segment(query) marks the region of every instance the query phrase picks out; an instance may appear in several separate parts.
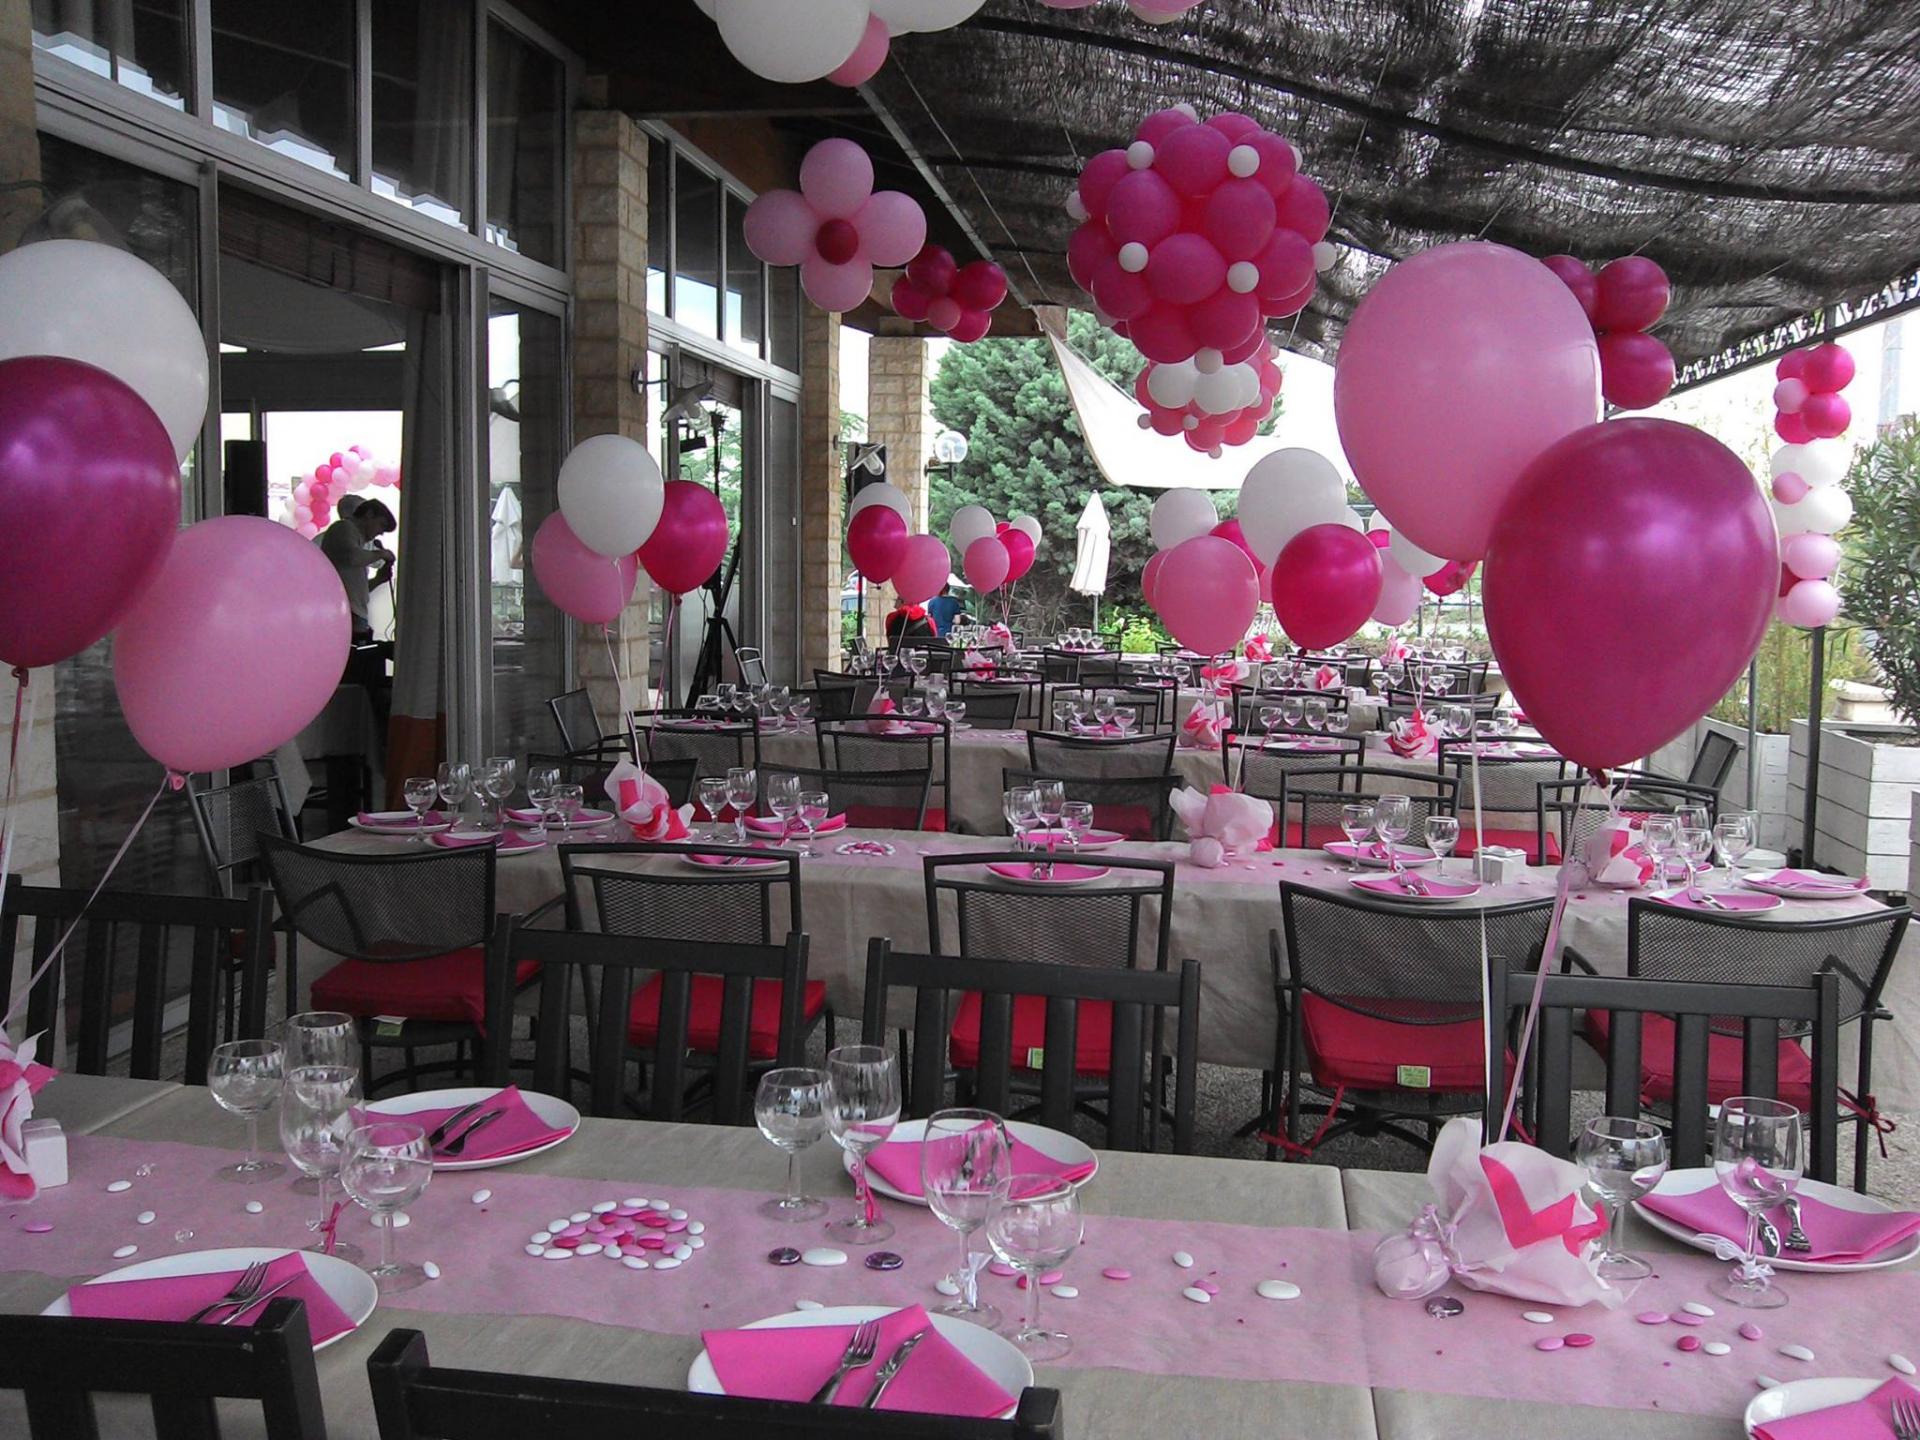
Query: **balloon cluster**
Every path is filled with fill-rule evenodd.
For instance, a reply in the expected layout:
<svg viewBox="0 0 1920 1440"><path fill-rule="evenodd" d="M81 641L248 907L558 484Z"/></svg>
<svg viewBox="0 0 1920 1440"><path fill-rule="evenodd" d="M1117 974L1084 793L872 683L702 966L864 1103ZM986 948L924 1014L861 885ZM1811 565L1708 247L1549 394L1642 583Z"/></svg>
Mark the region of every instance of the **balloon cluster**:
<svg viewBox="0 0 1920 1440"><path fill-rule="evenodd" d="M1259 426L1269 418L1282 383L1282 371L1276 362L1277 350L1270 345L1258 357L1234 364L1220 363L1203 372L1197 359L1160 364L1149 361L1135 378L1135 396L1146 412L1140 419L1140 427L1167 437L1181 436L1192 449L1218 458L1226 445L1243 445L1256 436Z"/></svg>
<svg viewBox="0 0 1920 1440"><path fill-rule="evenodd" d="M1649 408L1665 398L1675 384L1675 363L1666 345L1646 332L1665 313L1671 294L1669 279L1658 264L1642 256L1624 256L1603 266L1597 275L1575 256L1555 254L1542 262L1565 282L1580 303L1596 334L1604 399L1614 406L1632 410Z"/></svg>
<svg viewBox="0 0 1920 1440"><path fill-rule="evenodd" d="M331 523L338 503L349 491L367 486L399 488L401 481L399 464L376 461L369 447L355 444L343 452L335 452L316 466L309 476L295 483L288 499L285 520L304 538L313 539Z"/></svg>
<svg viewBox="0 0 1920 1440"><path fill-rule="evenodd" d="M1201 0L1125 0L1128 9L1140 20L1153 25L1166 25L1184 16L1199 4ZM1042 0L1043 4L1051 8L1067 10L1088 8L1098 0Z"/></svg>
<svg viewBox="0 0 1920 1440"><path fill-rule="evenodd" d="M1840 596L1831 579L1842 555L1835 535L1851 519L1853 504L1842 483L1849 465L1849 451L1839 439L1852 418L1846 401L1837 393L1854 377L1854 362L1847 350L1832 342L1788 353L1778 364L1775 429L1787 441L1770 456L1771 498L1780 540L1780 567L1777 614L1782 621L1806 629L1830 624L1839 614Z"/></svg>
<svg viewBox="0 0 1920 1440"><path fill-rule="evenodd" d="M744 234L749 251L769 265L800 267L802 286L809 298L824 311L844 312L858 307L872 291L875 268L903 267L920 255L926 243L926 218L919 204L901 191L874 191L874 168L868 153L854 141L833 137L815 144L803 158L799 174L800 190L768 190L751 203L744 216Z"/></svg>
<svg viewBox="0 0 1920 1440"><path fill-rule="evenodd" d="M953 561L949 549L938 537L908 531L913 507L904 493L888 482L864 486L853 499L847 518L846 546L857 570L865 579L879 583L890 582L902 604L920 604L936 595L949 581ZM949 537L961 556L966 581L984 594L1019 580L1031 569L1041 537L1039 521L1030 515L999 523L984 507L962 506L949 521Z"/></svg>
<svg viewBox="0 0 1920 1440"><path fill-rule="evenodd" d="M1243 114L1219 114L1200 124L1194 107L1182 104L1147 117L1129 147L1101 152L1088 162L1066 207L1081 222L1068 247L1072 278L1092 295L1101 318L1156 364L1198 360L1204 373L1266 355L1265 320L1295 314L1306 304L1335 253L1324 240L1331 215L1319 185L1297 173L1301 155L1291 144Z"/></svg>
<svg viewBox="0 0 1920 1440"><path fill-rule="evenodd" d="M887 59L892 37L904 33L942 30L961 24L979 10L985 0L810 0L804 5L788 0L694 0L716 23L729 50L742 65L767 79L789 83L826 79L849 88L864 83L875 75ZM1166 8L1167 0L1151 0L1159 8Z"/></svg>
<svg viewBox="0 0 1920 1440"><path fill-rule="evenodd" d="M1009 285L1004 270L992 261L978 260L961 267L946 248L928 243L907 265L905 273L893 284L890 299L895 312L907 320L925 322L958 342L969 343L984 337L991 328L991 313L1006 297Z"/></svg>
<svg viewBox="0 0 1920 1440"><path fill-rule="evenodd" d="M983 595L1017 582L1032 569L1040 539L1040 524L1034 516L1021 516L1010 522L997 522L991 512L981 505L965 505L955 511L949 522L949 540L962 558L962 572L968 583Z"/></svg>

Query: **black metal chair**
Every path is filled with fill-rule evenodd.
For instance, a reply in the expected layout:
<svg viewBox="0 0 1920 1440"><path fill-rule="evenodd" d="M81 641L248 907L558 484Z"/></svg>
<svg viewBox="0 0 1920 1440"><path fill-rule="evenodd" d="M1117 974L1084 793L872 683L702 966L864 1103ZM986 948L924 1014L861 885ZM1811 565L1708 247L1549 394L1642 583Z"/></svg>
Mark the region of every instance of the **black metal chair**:
<svg viewBox="0 0 1920 1440"><path fill-rule="evenodd" d="M1329 715L1348 716L1350 712L1349 699L1343 690L1323 690L1300 687L1283 687L1265 688L1236 683L1232 688L1234 729L1258 734L1270 728L1276 731L1301 729L1300 725L1288 725L1283 717L1279 724L1269 727L1262 721L1261 712L1271 708L1284 708L1291 702L1298 702L1303 708L1307 700L1323 701Z"/></svg>
<svg viewBox="0 0 1920 1440"><path fill-rule="evenodd" d="M690 760L694 762L694 782L701 778L724 777L730 768L759 768L760 759L759 726L750 720L716 723L687 709L665 709L647 712L636 712L636 728L641 742L644 768Z"/></svg>
<svg viewBox="0 0 1920 1440"><path fill-rule="evenodd" d="M991 730L1010 730L1016 728L1027 703L1027 689L1020 684L991 684L956 681L950 693L951 699L966 704L965 722L974 729Z"/></svg>
<svg viewBox="0 0 1920 1440"><path fill-rule="evenodd" d="M247 1429L270 1440L326 1440L327 1432L308 1320L303 1302L283 1297L269 1300L252 1323L234 1326L0 1314L0 1390L24 1391L29 1440L95 1440L100 1433L94 1399L96 1394L149 1396L156 1440L218 1440L222 1432L216 1400L258 1401L260 1418Z"/></svg>
<svg viewBox="0 0 1920 1440"><path fill-rule="evenodd" d="M1275 1071L1285 1077L1285 1130L1264 1137L1291 1156L1310 1155L1317 1146L1344 1133L1391 1135L1424 1149L1430 1147L1442 1118L1479 1110L1486 1092L1481 976L1482 949L1515 971L1533 971L1539 964L1553 905L1548 898L1480 908L1423 908L1283 882L1280 887L1285 943L1284 958L1277 934L1269 939L1280 1021ZM1302 1138L1302 1093L1308 1085L1330 1098L1315 1133ZM1408 1120L1425 1126L1420 1136L1405 1127Z"/></svg>
<svg viewBox="0 0 1920 1440"><path fill-rule="evenodd" d="M499 1372L448 1369L431 1365L425 1336L413 1329L395 1329L387 1333L367 1363L379 1440L517 1440L543 1434L574 1440L812 1440L1065 1440L1058 1391L1034 1387L1024 1391L1012 1419L986 1420L752 1399Z"/></svg>
<svg viewBox="0 0 1920 1440"><path fill-rule="evenodd" d="M581 687L550 698L547 703L558 733L561 751L573 754L594 754L606 749L626 750L631 742L624 731L604 732L588 689Z"/></svg>
<svg viewBox="0 0 1920 1440"><path fill-rule="evenodd" d="M217 786L206 784L204 777L188 776L187 791L200 844L214 886L221 895L233 896L236 883L242 886L265 882L257 838L263 832L296 842L301 838L297 820L290 808L276 764L270 760L255 762L255 774ZM274 931L286 937L286 954L282 972L286 1014L297 1012L297 936L284 920L275 920ZM228 976L228 1024L231 1028L232 976Z"/></svg>
<svg viewBox="0 0 1920 1440"><path fill-rule="evenodd" d="M1060 780L1066 800L1087 802L1093 806L1092 828L1117 832L1130 841L1165 841L1172 838L1173 812L1169 797L1181 784L1179 776L1162 774L1132 777L1093 778L1028 770L1003 769L1003 789L1029 785L1042 780Z"/></svg>
<svg viewBox="0 0 1920 1440"><path fill-rule="evenodd" d="M723 1125L750 1123L753 1114L752 1035L759 998L756 981L772 981L777 986L774 1064L797 1065L803 1046L802 997L806 987L806 936L795 931L779 944L721 944L526 927L515 917L504 917L493 938L488 969L486 1082L503 1087L509 1079L517 973L533 968L539 975L533 1062L534 1086L545 1093L566 1093L572 1079L572 1018L583 1009L586 1018L590 1114L609 1117L637 1108L627 1099L626 1068L637 1057L652 1065L644 1118L671 1122L688 1118L687 1058L694 1045L700 982L709 981L719 993L711 1058L701 1068L711 1084L711 1122ZM652 1045L634 1050L635 1012L647 987L636 980L651 971L658 996Z"/></svg>
<svg viewBox="0 0 1920 1440"><path fill-rule="evenodd" d="M1431 815L1456 815L1457 782L1432 771L1366 766L1363 759L1359 766L1308 767L1280 773L1276 810L1283 848L1316 848L1345 838L1339 824L1342 806L1373 800L1387 793L1408 796L1410 817L1409 844L1421 844L1424 822Z"/></svg>
<svg viewBox="0 0 1920 1440"><path fill-rule="evenodd" d="M1558 865L1564 854L1555 835L1545 834L1537 824L1516 817L1537 817L1543 786L1557 785L1566 779L1568 763L1560 757L1478 756L1479 810L1487 822L1477 836L1474 829L1474 759L1471 740L1440 740L1437 759L1438 770L1453 780L1459 807L1460 833L1456 854L1464 859L1475 855L1479 844L1508 846L1524 852L1530 865Z"/></svg>
<svg viewBox="0 0 1920 1440"><path fill-rule="evenodd" d="M1231 731L1224 736L1221 752L1223 781L1247 794L1276 802L1280 801L1282 776L1303 771L1326 772L1329 768L1359 770L1365 766L1365 742L1361 737L1317 735L1307 731L1279 730L1246 733Z"/></svg>
<svg viewBox="0 0 1920 1440"><path fill-rule="evenodd" d="M904 716L821 723L816 727L821 769L845 773L930 772L930 787L927 806L919 828L934 831L947 831L950 806L951 747L952 731L948 721L919 719L905 722L910 728L891 734L889 721L902 721Z"/></svg>
<svg viewBox="0 0 1920 1440"><path fill-rule="evenodd" d="M492 846L360 854L306 846L262 837L263 855L283 914L310 943L342 959L311 986L312 1006L355 1016L362 1048L362 1079L370 1096L375 1089L372 1058L377 1049L400 1049L405 1067L382 1081L412 1084L426 1074L467 1068L469 1049L479 1041L486 1012L486 948L495 928L495 852ZM422 1066L416 1056L420 1047L455 1046L455 1059ZM516 978L523 982L532 977L529 965Z"/></svg>
<svg viewBox="0 0 1920 1440"><path fill-rule="evenodd" d="M1029 733L1028 746L1031 769L1051 775L1103 779L1163 776L1172 774L1176 737L1169 734L1098 738L1036 730Z"/></svg>
<svg viewBox="0 0 1920 1440"><path fill-rule="evenodd" d="M1107 680L1096 683L1077 682L1049 686L1044 698L1047 720L1054 720L1053 709L1060 701L1071 701L1081 706L1083 714L1092 717L1103 698L1113 701L1116 713L1125 712L1131 717L1134 734L1141 736L1171 735L1173 716L1173 691L1165 687Z"/></svg>
<svg viewBox="0 0 1920 1440"><path fill-rule="evenodd" d="M1623 807L1636 809L1657 810L1674 808L1667 798L1675 785L1681 788L1692 798L1681 803L1709 803L1717 810L1719 793L1743 747L1731 737L1718 731L1709 730L1703 737L1692 758L1687 775L1678 781L1643 769L1631 768L1614 773L1630 783L1622 800ZM1664 781L1660 788L1643 791L1646 781Z"/></svg>
<svg viewBox="0 0 1920 1440"><path fill-rule="evenodd" d="M266 1033L272 905L266 888L252 885L239 897L176 896L107 889L94 898L88 890L26 886L13 876L0 894L0 956L11 973L21 962L21 920L32 920L32 939L24 958L28 976L39 970L72 928L60 955L30 987L25 1034L52 1033L61 1003L61 973L78 957L80 981L73 1072L94 1075L108 1074L124 982L115 976L132 953L132 1004L126 1015L129 1077L160 1080L168 997L168 961L177 946L184 945L189 956L183 1083L204 1084L211 1051L222 1037L219 983L226 974L238 1001L226 1038L256 1038Z"/></svg>
<svg viewBox="0 0 1920 1440"><path fill-rule="evenodd" d="M1632 791L1645 803L1628 806L1626 793L1620 795L1621 807L1584 799L1590 782L1580 777L1537 785L1535 804L1535 830L1538 843L1544 844L1549 837L1557 836L1561 855L1576 855L1600 824L1618 813L1633 815L1668 813L1682 805L1695 804L1706 806L1710 821L1718 818L1718 794L1690 787L1683 782L1658 779L1631 780Z"/></svg>
<svg viewBox="0 0 1920 1440"><path fill-rule="evenodd" d="M1653 1022L1665 1020L1673 1040L1675 1090L1669 1129L1670 1164L1676 1169L1699 1168L1711 1162L1710 1054L1715 1026L1737 1021L1741 1094L1785 1099L1779 1059L1787 1030L1811 1033L1809 1089L1816 1103L1802 1108L1808 1122L1806 1175L1833 1184L1837 1173L1839 976L1827 971L1801 984L1745 985L1549 973L1541 983L1541 1007L1525 1083L1528 1110L1533 1118L1533 1142L1552 1155L1569 1158L1575 1140L1571 1108L1577 1012L1604 1011L1613 1017L1606 1045L1606 1114L1633 1118L1642 1113L1643 1057ZM1530 1006L1535 979L1494 965L1488 978L1488 1011L1503 1018ZM1513 1063L1504 1053L1486 1057L1502 1098ZM1487 1138L1500 1124L1497 1100L1487 1107Z"/></svg>
<svg viewBox="0 0 1920 1440"><path fill-rule="evenodd" d="M848 826L857 829L919 830L925 828L931 785L931 773L925 769L866 772L780 766L768 774L799 776L802 791L821 791L827 794L831 813L846 816ZM791 838L802 838L805 829L795 820Z"/></svg>
<svg viewBox="0 0 1920 1440"><path fill-rule="evenodd" d="M863 677L816 669L813 673L816 698L816 719L846 718L854 713L854 698Z"/></svg>
<svg viewBox="0 0 1920 1440"><path fill-rule="evenodd" d="M1193 1144L1201 966L1189 959L1174 971L1102 968L1079 964L993 960L894 951L884 938L869 944L863 1036L868 1044L884 1044L893 990L914 991L911 1053L905 1113L922 1117L947 1106L949 1038L955 1031L953 992L978 998L978 1052L969 1064L953 1063L966 1074L971 1102L1003 1114L1013 1106L1018 1071L1038 1074L1038 1115L1051 1128L1067 1130L1084 1095L1079 1060L1086 1047L1080 1026L1091 1022L1111 1049L1104 1087L1108 1095L1105 1149L1152 1148L1160 1117L1161 1040L1169 1018L1174 1022L1172 1144L1175 1153L1191 1153ZM1040 1015L1041 1044L1022 1048L1017 1017L1024 1001Z"/></svg>

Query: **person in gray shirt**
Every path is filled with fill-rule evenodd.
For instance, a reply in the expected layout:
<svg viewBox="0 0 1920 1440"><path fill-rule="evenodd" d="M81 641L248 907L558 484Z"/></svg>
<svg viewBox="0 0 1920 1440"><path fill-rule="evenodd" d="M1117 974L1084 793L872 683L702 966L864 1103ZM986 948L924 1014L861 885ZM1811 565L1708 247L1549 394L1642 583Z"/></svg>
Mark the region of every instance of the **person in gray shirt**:
<svg viewBox="0 0 1920 1440"><path fill-rule="evenodd" d="M370 587L387 579L393 563L393 554L377 542L381 536L394 532L398 525L390 509L376 498L360 501L349 515L343 503L339 516L318 539L318 544L339 574L351 611L353 644L369 643L374 638L368 616Z"/></svg>

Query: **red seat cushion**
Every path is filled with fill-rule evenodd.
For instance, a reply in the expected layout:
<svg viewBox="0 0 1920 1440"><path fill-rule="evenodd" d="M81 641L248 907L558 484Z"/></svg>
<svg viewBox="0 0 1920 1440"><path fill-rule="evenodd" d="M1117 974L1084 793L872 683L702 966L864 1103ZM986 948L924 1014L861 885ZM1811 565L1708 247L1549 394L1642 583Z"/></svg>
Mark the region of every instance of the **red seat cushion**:
<svg viewBox="0 0 1920 1440"><path fill-rule="evenodd" d="M414 1020L483 1024L485 1014L485 946L472 946L424 959L392 961L349 959L341 961L312 984L311 1002L314 1009L340 1011L357 1017L396 1016ZM539 970L536 963L523 960L516 968L515 986L526 983Z"/></svg>
<svg viewBox="0 0 1920 1440"><path fill-rule="evenodd" d="M913 806L898 806L850 804L844 808L849 826L859 829L876 829L917 830L943 833L946 829L946 812L942 809L927 808L920 823L916 825L917 812Z"/></svg>
<svg viewBox="0 0 1920 1440"><path fill-rule="evenodd" d="M1642 1017L1641 1091L1648 1101L1668 1101L1674 1098L1676 1027L1671 1017L1649 1014ZM1732 1096L1745 1093L1743 1077L1743 1038L1739 1035L1713 1032L1708 1037L1708 1102L1716 1104ZM1797 1042L1783 1038L1779 1043L1778 1068L1779 1099L1806 1111L1812 1105L1811 1059ZM1586 1011L1584 1026L1588 1039L1604 1055L1610 1031L1610 1011Z"/></svg>
<svg viewBox="0 0 1920 1440"><path fill-rule="evenodd" d="M1509 829L1488 826L1482 832L1482 839L1486 845L1511 847L1523 851L1530 865L1562 863L1562 852L1557 836L1550 833L1546 836L1545 861L1540 860L1539 834L1535 828ZM1455 854L1464 859L1472 857L1476 852L1471 817L1462 815L1459 844Z"/></svg>
<svg viewBox="0 0 1920 1440"><path fill-rule="evenodd" d="M1152 808L1146 805L1134 804L1094 804L1091 820L1092 828L1110 830L1121 834L1130 840L1154 841L1159 839Z"/></svg>
<svg viewBox="0 0 1920 1440"><path fill-rule="evenodd" d="M1486 1086L1482 1023L1478 1018L1443 1024L1407 1024L1358 1013L1311 993L1302 997L1302 1020L1309 1067L1315 1083L1326 1089L1341 1086L1364 1090L1480 1091ZM1427 1071L1427 1085L1403 1084L1402 1071L1406 1066ZM1371 1000L1373 1008L1384 1008L1393 1002Z"/></svg>
<svg viewBox="0 0 1920 1440"><path fill-rule="evenodd" d="M695 1053L712 1054L718 1052L725 982L715 975L692 976L688 1009L687 1048ZM753 983L749 1020L749 1057L755 1061L778 1059L782 984L772 981L757 981ZM636 1047L651 1049L659 1037L662 977L656 974L634 995L630 1012L629 1039ZM825 1009L826 985L818 981L806 983L803 995L803 1022L810 1022Z"/></svg>
<svg viewBox="0 0 1920 1440"><path fill-rule="evenodd" d="M1079 1002L1076 1032L1076 1071L1082 1074L1105 1075L1111 1071L1111 1004L1091 1000ZM1012 1060L1015 1069L1039 1069L1034 1059L1045 1050L1046 998L1038 996L1014 996L1012 1008ZM959 1002L950 1034L950 1062L958 1069L969 1069L979 1064L982 997L978 992L966 992Z"/></svg>

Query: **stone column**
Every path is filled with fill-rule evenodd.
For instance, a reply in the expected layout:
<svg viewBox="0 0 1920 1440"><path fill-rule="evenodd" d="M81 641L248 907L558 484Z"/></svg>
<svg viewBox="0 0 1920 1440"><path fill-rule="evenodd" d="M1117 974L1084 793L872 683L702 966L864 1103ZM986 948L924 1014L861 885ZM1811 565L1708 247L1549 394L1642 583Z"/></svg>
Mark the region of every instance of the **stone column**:
<svg viewBox="0 0 1920 1440"><path fill-rule="evenodd" d="M868 439L888 447L888 480L907 496L911 509L910 532L927 532L929 511L926 471L937 430L930 403L931 370L925 341L916 336L880 334L873 338L869 352ZM869 587L866 632L870 645L883 643L885 616L892 603L892 591L886 587Z"/></svg>
<svg viewBox="0 0 1920 1440"><path fill-rule="evenodd" d="M801 683L810 685L815 669L839 670L842 649L840 595L843 578L844 494L845 458L836 442L840 409L840 318L803 302L801 345L800 471L797 486L801 515L800 597L801 627L799 666Z"/></svg>

